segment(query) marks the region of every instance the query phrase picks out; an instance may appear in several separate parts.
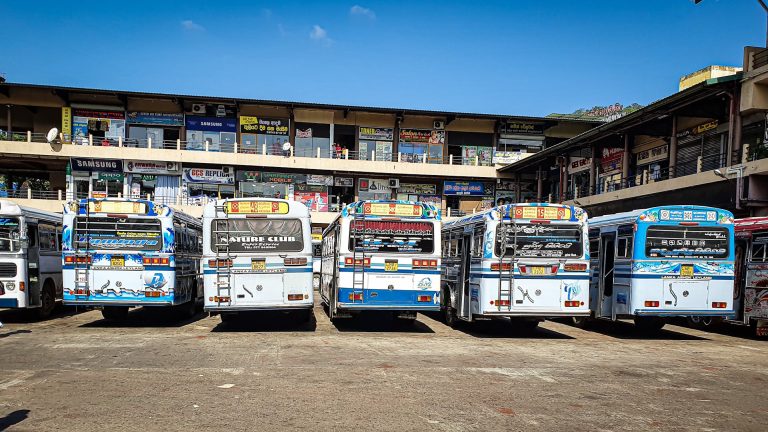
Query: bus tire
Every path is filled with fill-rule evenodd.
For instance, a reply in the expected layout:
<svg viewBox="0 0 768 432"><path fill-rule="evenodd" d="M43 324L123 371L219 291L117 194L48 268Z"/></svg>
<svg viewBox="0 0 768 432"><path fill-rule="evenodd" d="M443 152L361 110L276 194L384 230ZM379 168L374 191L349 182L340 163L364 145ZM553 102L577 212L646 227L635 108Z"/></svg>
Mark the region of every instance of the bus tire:
<svg viewBox="0 0 768 432"><path fill-rule="evenodd" d="M45 283L42 292L40 293L41 299L40 297L41 306L37 310L37 319L45 319L49 317L52 313L56 305L55 294L55 287L49 278Z"/></svg>
<svg viewBox="0 0 768 432"><path fill-rule="evenodd" d="M102 315L104 319L114 321L123 321L127 319L129 310L128 306L105 306L102 310Z"/></svg>
<svg viewBox="0 0 768 432"><path fill-rule="evenodd" d="M445 324L452 328L457 328L458 324L458 318L456 314L456 309L449 304L444 308L444 318Z"/></svg>
<svg viewBox="0 0 768 432"><path fill-rule="evenodd" d="M652 317L636 316L634 320L635 325L638 330L644 333L657 333L665 326L666 322L663 318L657 317Z"/></svg>

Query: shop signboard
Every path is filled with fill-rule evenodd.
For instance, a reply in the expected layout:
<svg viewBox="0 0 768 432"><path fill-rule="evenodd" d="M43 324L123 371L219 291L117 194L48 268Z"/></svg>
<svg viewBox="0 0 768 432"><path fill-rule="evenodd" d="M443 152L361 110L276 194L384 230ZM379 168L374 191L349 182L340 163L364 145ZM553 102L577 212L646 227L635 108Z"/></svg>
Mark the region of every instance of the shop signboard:
<svg viewBox="0 0 768 432"><path fill-rule="evenodd" d="M81 117L97 119L106 119L125 120L125 113L122 111L102 111L94 110L78 109L74 109L72 115L75 117Z"/></svg>
<svg viewBox="0 0 768 432"><path fill-rule="evenodd" d="M637 158L637 164L640 165L647 164L658 161L667 159L668 155L668 145L665 144L661 146L655 147L638 153Z"/></svg>
<svg viewBox="0 0 768 432"><path fill-rule="evenodd" d="M544 135L544 125L542 124L531 123L521 122L508 122L502 126L501 134L516 135Z"/></svg>
<svg viewBox="0 0 768 432"><path fill-rule="evenodd" d="M236 174L237 181L245 181L260 182L262 177L260 171L249 171L239 170Z"/></svg>
<svg viewBox="0 0 768 432"><path fill-rule="evenodd" d="M383 128L363 127L359 127L359 140L389 141L393 141L394 129L392 128Z"/></svg>
<svg viewBox="0 0 768 432"><path fill-rule="evenodd" d="M420 184L400 183L398 190L398 194L415 194L432 195L436 195L437 186L433 184Z"/></svg>
<svg viewBox="0 0 768 432"><path fill-rule="evenodd" d="M445 195L481 196L485 194L484 182L451 181L445 181L443 190Z"/></svg>
<svg viewBox="0 0 768 432"><path fill-rule="evenodd" d="M301 174L290 174L282 173L266 172L261 173L261 181L268 183L277 183L286 184L305 183L306 181L306 176Z"/></svg>
<svg viewBox="0 0 768 432"><path fill-rule="evenodd" d="M384 193L391 193L391 189L389 185L389 179L382 179L360 178L359 181L359 191L367 192Z"/></svg>
<svg viewBox="0 0 768 432"><path fill-rule="evenodd" d="M693 136L698 135L717 128L719 123L719 120L712 120L680 131L676 133L677 138L683 138L689 136Z"/></svg>
<svg viewBox="0 0 768 432"><path fill-rule="evenodd" d="M591 157L569 157L569 164L568 173L573 174L587 170L589 170L591 165Z"/></svg>
<svg viewBox="0 0 768 432"><path fill-rule="evenodd" d="M354 182L353 178L349 177L341 177L335 176L334 179L334 184L332 185L339 187L352 187L354 186Z"/></svg>
<svg viewBox="0 0 768 432"><path fill-rule="evenodd" d="M234 170L230 167L223 167L222 169L204 168L183 168L183 178L186 182L191 183L223 184L234 184Z"/></svg>
<svg viewBox="0 0 768 432"><path fill-rule="evenodd" d="M322 175L308 174L306 177L306 184L311 185L333 186L333 176Z"/></svg>
<svg viewBox="0 0 768 432"><path fill-rule="evenodd" d="M62 107L62 128L61 130L63 134L71 134L72 128L72 111L71 107Z"/></svg>
<svg viewBox="0 0 768 432"><path fill-rule="evenodd" d="M436 144L443 145L445 142L445 130L431 130L430 135L429 144Z"/></svg>
<svg viewBox="0 0 768 432"><path fill-rule="evenodd" d="M124 179L124 174L122 173L110 172L99 172L98 176L98 180L103 180L107 181L112 180L123 181Z"/></svg>
<svg viewBox="0 0 768 432"><path fill-rule="evenodd" d="M130 124L156 125L165 126L180 127L184 125L184 114L180 113L163 113L141 112L131 111L133 112L128 112L126 120Z"/></svg>
<svg viewBox="0 0 768 432"><path fill-rule="evenodd" d="M422 143L429 143L432 138L432 130L408 129L401 129L399 138L401 142Z"/></svg>
<svg viewBox="0 0 768 432"><path fill-rule="evenodd" d="M255 134L272 135L287 136L289 133L289 119L270 118L251 116L240 116L240 133Z"/></svg>
<svg viewBox="0 0 768 432"><path fill-rule="evenodd" d="M621 168L624 153L623 148L611 148L607 147L602 149L602 153L601 164L603 173L608 173L622 169Z"/></svg>
<svg viewBox="0 0 768 432"><path fill-rule="evenodd" d="M496 191L514 191L515 189L515 184L513 181L501 180L497 182L496 187Z"/></svg>
<svg viewBox="0 0 768 432"><path fill-rule="evenodd" d="M90 172L108 172L123 173L123 161L118 159L104 159L82 158L71 158L71 171Z"/></svg>
<svg viewBox="0 0 768 432"><path fill-rule="evenodd" d="M328 195L327 186L302 184L296 184L294 192L294 200L301 202L307 206L312 211L328 212Z"/></svg>
<svg viewBox="0 0 768 432"><path fill-rule="evenodd" d="M296 129L296 138L312 138L312 128L307 128L305 129Z"/></svg>
<svg viewBox="0 0 768 432"><path fill-rule="evenodd" d="M464 165L475 165L475 160L477 156L477 146L462 146L462 161Z"/></svg>
<svg viewBox="0 0 768 432"><path fill-rule="evenodd" d="M518 151L507 151L495 150L493 153L493 164L510 164L522 159L522 152Z"/></svg>
<svg viewBox="0 0 768 432"><path fill-rule="evenodd" d="M177 175L181 173L180 164L179 162L163 162L151 161L127 160L125 163L125 172L128 173L153 174L159 174L164 175L173 174Z"/></svg>
<svg viewBox="0 0 768 432"><path fill-rule="evenodd" d="M197 131L226 132L236 132L236 126L237 120L233 118L201 117L195 116L187 116L185 123L187 129Z"/></svg>

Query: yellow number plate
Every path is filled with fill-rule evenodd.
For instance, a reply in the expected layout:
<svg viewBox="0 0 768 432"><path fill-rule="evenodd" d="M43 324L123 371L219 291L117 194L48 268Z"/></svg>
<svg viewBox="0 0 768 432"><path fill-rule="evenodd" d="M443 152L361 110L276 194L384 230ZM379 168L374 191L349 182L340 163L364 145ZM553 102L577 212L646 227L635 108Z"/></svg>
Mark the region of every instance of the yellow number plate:
<svg viewBox="0 0 768 432"><path fill-rule="evenodd" d="M111 266L114 267L124 267L125 265L125 258L123 257L111 257Z"/></svg>
<svg viewBox="0 0 768 432"><path fill-rule="evenodd" d="M544 267L532 267L531 270L531 274L534 275L545 275L545 272L546 268Z"/></svg>
<svg viewBox="0 0 768 432"><path fill-rule="evenodd" d="M387 262L385 262L385 271L390 272L394 272L398 271L398 263L396 262L391 263Z"/></svg>
<svg viewBox="0 0 768 432"><path fill-rule="evenodd" d="M680 275L682 277L693 277L694 273L694 269L693 265L683 265L681 266Z"/></svg>
<svg viewBox="0 0 768 432"><path fill-rule="evenodd" d="M264 261L252 261L252 270L256 270L261 271L266 270L266 262Z"/></svg>

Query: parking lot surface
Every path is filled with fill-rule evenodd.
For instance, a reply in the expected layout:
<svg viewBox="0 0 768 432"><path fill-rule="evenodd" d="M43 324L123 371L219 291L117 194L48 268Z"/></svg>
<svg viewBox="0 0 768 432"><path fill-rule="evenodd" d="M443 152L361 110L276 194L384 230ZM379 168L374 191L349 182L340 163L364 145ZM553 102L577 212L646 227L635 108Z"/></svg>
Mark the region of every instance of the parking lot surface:
<svg viewBox="0 0 768 432"><path fill-rule="evenodd" d="M415 325L404 325L374 316L333 325L318 305L310 324L296 323L291 316L261 314L231 325L201 314L194 319L180 322L168 318L159 310L134 310L125 324L103 321L99 311L61 312L48 321L34 322L15 312L0 312L5 327L0 330L0 430L37 430L377 430L481 431L490 430L766 430L768 406L763 396L768 385L768 341L751 338L747 329L727 328L711 332L670 325L656 337L638 334L631 325L600 323L585 331L560 322L544 322L534 331L517 331L507 322L462 326L454 331L432 316L419 315Z"/></svg>

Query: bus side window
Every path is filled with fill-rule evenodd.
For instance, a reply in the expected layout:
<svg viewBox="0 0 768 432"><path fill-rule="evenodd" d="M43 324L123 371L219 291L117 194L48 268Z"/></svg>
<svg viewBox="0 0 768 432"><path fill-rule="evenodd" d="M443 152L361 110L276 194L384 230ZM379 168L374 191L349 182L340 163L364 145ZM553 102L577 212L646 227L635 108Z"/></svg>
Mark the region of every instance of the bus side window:
<svg viewBox="0 0 768 432"><path fill-rule="evenodd" d="M57 250L60 251L62 250L62 227L58 226L56 229L56 236Z"/></svg>
<svg viewBox="0 0 768 432"><path fill-rule="evenodd" d="M37 247L38 243L38 229L36 225L28 225L27 234L28 240L28 244L30 248Z"/></svg>
<svg viewBox="0 0 768 432"><path fill-rule="evenodd" d="M766 244L764 243L754 243L753 241L752 245L750 257L750 261L755 262L764 262L765 258Z"/></svg>
<svg viewBox="0 0 768 432"><path fill-rule="evenodd" d="M632 237L620 237L617 242L617 246L616 255L617 258L632 258Z"/></svg>
<svg viewBox="0 0 768 432"><path fill-rule="evenodd" d="M590 238L589 241L589 247L590 255L591 259L598 259L599 257L599 238Z"/></svg>
<svg viewBox="0 0 768 432"><path fill-rule="evenodd" d="M473 240L472 257L477 258L482 257L483 247L483 241L484 239L482 231L478 231L476 230L473 234Z"/></svg>

